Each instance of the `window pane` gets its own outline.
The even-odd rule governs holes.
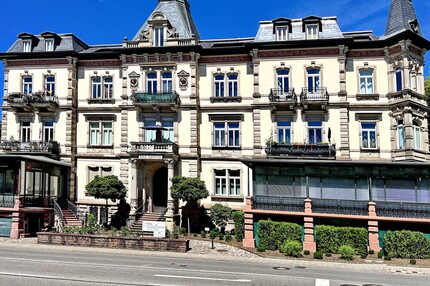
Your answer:
[[[373,179],[372,182],[372,199],[375,201],[385,201],[385,197],[384,180],[382,179]]]
[[[320,178],[313,177],[309,177],[309,197],[312,198],[321,198],[321,187]]]
[[[416,202],[415,181],[409,180],[403,180],[405,179],[400,180],[386,179],[385,184],[386,182],[386,200],[389,201],[413,202]]]

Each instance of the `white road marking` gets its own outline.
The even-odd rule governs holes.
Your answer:
[[[231,279],[213,278],[200,277],[186,276],[167,275],[165,275],[157,274],[153,276],[156,277],[175,278],[184,279],[203,280],[221,281],[236,282],[247,283],[252,282],[252,280],[240,279]]]
[[[316,279],[315,284],[315,286],[330,286],[330,281],[328,280],[320,279]]]

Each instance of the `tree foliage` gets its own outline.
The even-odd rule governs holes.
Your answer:
[[[127,193],[127,191],[124,185],[121,180],[119,180],[117,176],[111,175],[109,176],[101,177],[97,176],[89,183],[86,185],[86,189],[89,194],[97,199],[111,200],[114,202],[125,197]]]
[[[197,178],[192,178],[180,176],[177,176],[172,178],[171,196],[175,199],[179,199],[183,201],[190,202],[195,202],[198,200],[208,197],[209,193],[206,187],[205,182]]]
[[[430,76],[429,76],[425,78],[425,94],[428,96],[430,96]]]
[[[227,222],[230,218],[232,213],[232,209],[229,206],[217,203],[210,207],[210,216],[213,222],[217,227],[221,228],[225,228],[227,224]]]

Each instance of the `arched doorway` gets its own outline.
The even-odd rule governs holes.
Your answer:
[[[153,187],[153,203],[154,207],[166,207],[167,205],[167,199],[168,193],[167,195],[168,179],[168,172],[167,167],[161,167],[154,173],[152,185]]]

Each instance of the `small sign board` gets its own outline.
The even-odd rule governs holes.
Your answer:
[[[142,231],[149,231],[153,232],[153,235],[154,237],[165,238],[165,234],[166,224],[164,221],[142,221]]]
[[[154,160],[158,160],[163,159],[163,156],[161,155],[139,155],[139,159]]]

